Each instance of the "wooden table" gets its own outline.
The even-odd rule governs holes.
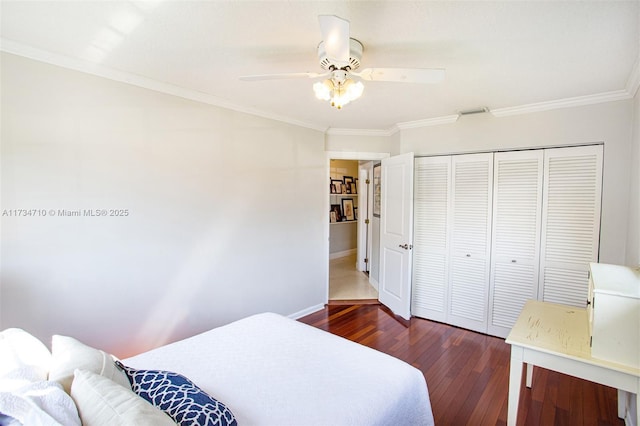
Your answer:
[[[510,368],[507,425],[516,425],[521,384],[523,363],[527,363],[526,385],[531,388],[532,374],[534,365],[608,386],[618,389],[618,416],[624,418],[628,399],[634,398],[638,402],[640,391],[640,370],[632,367],[592,358],[591,351],[587,310],[573,307],[534,300],[530,300],[525,305],[518,319],[505,342],[511,345],[511,361]],[[636,410],[636,425],[640,426],[640,410]]]

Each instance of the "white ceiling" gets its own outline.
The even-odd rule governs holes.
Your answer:
[[[587,96],[585,101],[632,96],[637,84],[637,64],[640,42],[640,1],[503,1],[499,2],[409,1],[22,1],[0,1],[2,50],[85,70],[225,106],[295,122],[315,128],[364,129],[388,131],[398,124],[450,116],[460,111],[484,106],[496,110]],[[238,80],[241,75],[293,72],[321,72],[315,51],[321,39],[317,18],[318,14],[334,14],[351,21],[351,36],[364,43],[363,67],[446,67],[446,81],[437,85],[366,82],[363,97],[337,111],[326,102],[315,99],[309,79],[248,82]]]

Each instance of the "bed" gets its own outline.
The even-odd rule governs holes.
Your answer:
[[[433,425],[433,419],[426,382],[422,373],[417,369],[398,359],[315,328],[273,313],[255,315],[177,342],[122,360],[122,364],[131,369],[162,370],[180,373],[230,409],[240,425]]]

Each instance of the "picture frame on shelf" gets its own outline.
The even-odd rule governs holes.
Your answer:
[[[354,214],[355,220],[358,220],[358,207],[354,207]]]
[[[346,184],[342,183],[341,186],[341,193],[345,194],[349,193],[347,192],[347,188]]]
[[[376,164],[373,168],[373,209],[372,213],[374,217],[380,217],[381,207],[381,164]]]
[[[354,182],[353,177],[354,176],[343,176],[342,179],[343,180],[345,185],[347,188],[347,194],[355,194],[358,192],[353,192],[353,187],[352,183]]]
[[[335,194],[336,192],[336,185],[332,183],[330,183],[330,192],[331,194]]]
[[[342,213],[341,206],[338,204],[333,204],[331,205],[330,214],[330,219],[331,217],[331,213],[334,213],[335,217],[335,222],[341,222],[342,220]]]
[[[337,194],[341,194],[342,192],[342,186],[343,182],[340,180],[332,179],[331,182],[335,189],[335,192],[331,192]]]
[[[336,223],[337,221],[337,217],[336,212],[332,210],[331,212],[330,210],[330,223]]]
[[[355,190],[356,191],[351,193],[356,194],[358,193],[359,180],[360,179],[356,178],[354,180],[355,187],[354,185],[355,189]]]
[[[344,217],[346,221],[354,221],[355,219],[354,207],[353,200],[352,198],[346,198],[342,199],[342,210]]]
[[[353,182],[349,185],[351,186],[350,191],[351,194],[357,194],[357,184],[354,182]]]

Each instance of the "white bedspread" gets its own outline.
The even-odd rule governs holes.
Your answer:
[[[181,373],[230,408],[237,418],[239,425],[297,426],[316,425],[433,425],[433,417],[424,375],[417,369],[402,361],[380,352],[276,314],[267,313],[252,316],[181,341],[123,360],[123,364],[140,369],[162,369]]]
[[[8,418],[0,418],[0,424],[20,424],[32,426],[52,426],[56,425],[63,426],[80,426],[81,423],[76,408],[72,399],[57,382],[48,381],[28,382],[23,382],[12,380],[2,380],[3,386],[0,387],[0,413],[16,420],[12,423]]]
[[[10,328],[0,332],[0,425],[8,425],[21,424],[33,426],[51,426],[55,425],[74,426],[80,426],[81,422],[73,400],[63,389],[59,383],[47,380],[48,370],[51,354],[44,344],[22,329]]]

